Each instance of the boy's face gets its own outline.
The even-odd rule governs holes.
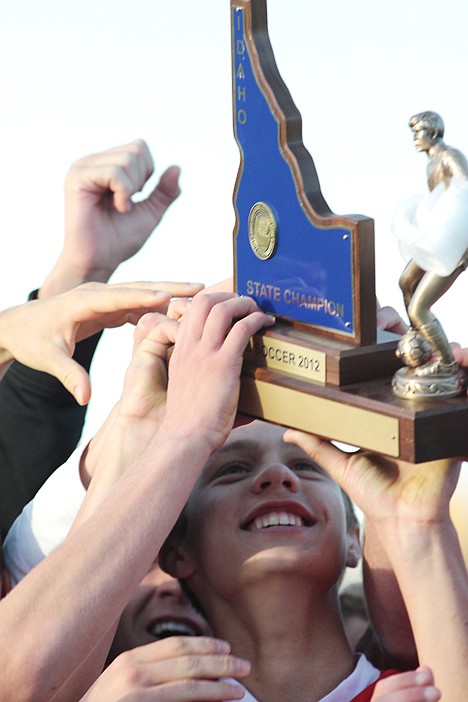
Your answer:
[[[183,549],[191,565],[186,573],[178,572],[179,577],[188,577],[190,586],[205,607],[204,592],[210,600],[209,589],[225,594],[238,592],[242,583],[251,584],[271,575],[289,573],[306,574],[327,591],[337,582],[347,562],[348,540],[344,502],[338,485],[297,446],[282,442],[283,428],[257,421],[233,430],[225,445],[210,458],[186,506],[187,528]]]
[[[128,603],[121,616],[111,648],[110,661],[124,651],[175,635],[186,636],[206,636],[211,634],[209,626],[203,616],[195,610],[183,592],[177,579],[162,571],[156,561]]]

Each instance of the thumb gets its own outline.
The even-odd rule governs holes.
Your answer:
[[[150,207],[156,217],[160,219],[168,208],[180,194],[181,191],[179,185],[180,168],[177,166],[171,166],[163,173],[158,183],[145,202],[146,205]]]
[[[91,395],[91,388],[89,375],[81,365],[71,358],[61,353],[49,360],[49,373],[55,376],[74,397],[80,406],[84,406],[89,402]]]

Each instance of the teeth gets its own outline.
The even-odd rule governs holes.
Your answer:
[[[160,638],[165,638],[178,635],[195,636],[197,635],[196,630],[187,624],[168,620],[156,624],[148,630],[151,635]]]
[[[274,526],[294,526],[299,527],[304,525],[304,521],[297,515],[285,512],[273,512],[257,517],[253,522],[251,528],[254,530],[258,530]]]

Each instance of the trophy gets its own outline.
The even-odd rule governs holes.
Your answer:
[[[422,397],[411,401],[392,392],[392,377],[403,364],[396,354],[400,336],[376,330],[376,311],[373,219],[360,215],[339,216],[330,210],[321,191],[314,162],[302,142],[301,117],[277,69],[267,31],[266,0],[231,0],[233,104],[234,133],[240,152],[240,165],[233,196],[236,219],[234,234],[234,287],[239,294],[252,296],[263,310],[276,315],[276,326],[252,338],[244,357],[239,409],[246,414],[415,463],[468,453],[468,404],[464,395],[436,401]]]

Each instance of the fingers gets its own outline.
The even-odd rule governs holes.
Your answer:
[[[170,302],[166,313],[169,318],[176,320],[178,320],[190,309],[191,303],[187,298],[176,298]]]
[[[192,339],[201,339],[202,335],[206,339],[216,348],[220,348],[226,340],[226,334],[232,325],[232,328],[228,335],[229,340],[225,345],[233,353],[239,353],[243,351],[250,336],[264,325],[274,323],[274,317],[259,311],[256,303],[252,298],[235,296],[229,293],[220,292],[209,295],[198,295],[192,302],[192,314],[183,318],[184,327]],[[241,319],[233,325],[235,318]]]
[[[214,284],[207,287],[204,292],[209,294],[217,292],[227,292],[234,293],[234,283],[233,276],[227,279]]]
[[[264,327],[273,326],[276,320],[274,316],[258,311],[251,313],[247,316],[236,322],[229,333],[224,344],[224,350],[233,355],[239,355],[243,353],[250,338]]]
[[[375,688],[371,702],[437,702],[441,697],[440,691],[435,687],[432,672],[428,667],[420,667],[415,671],[411,671],[390,676],[378,682]]]
[[[83,158],[73,164],[67,176],[66,183],[67,190],[93,192],[101,195],[110,190],[113,194],[113,203],[118,212],[127,212],[132,208],[131,196],[142,189],[143,185],[153,172],[153,161],[147,145],[143,140],[137,139],[125,145],[119,146],[97,154],[93,154]]]
[[[202,283],[196,283],[169,281],[137,281],[129,282],[108,284],[89,282],[78,287],[92,290],[106,289],[110,290],[125,289],[146,289],[150,290],[170,293],[174,297],[192,297],[202,290],[204,286]]]
[[[228,655],[231,649],[230,644],[226,641],[209,636],[188,637],[186,636],[172,636],[139,648],[137,653],[138,659],[147,662],[186,655]]]
[[[67,292],[67,312],[79,327],[76,331],[76,341],[81,340],[105,328],[118,327],[128,322],[134,324],[146,313],[158,310],[163,312],[167,310],[172,294],[193,296],[204,286],[200,284],[164,283],[133,283],[109,285],[101,283],[87,283]]]
[[[176,341],[179,329],[179,325],[176,320],[169,319],[164,315],[157,313],[147,313],[140,319],[134,333],[134,352],[138,349],[155,352],[160,356],[162,352],[166,354],[168,348],[173,345]]]
[[[184,339],[187,335],[193,342],[201,339],[205,329],[208,317],[215,306],[220,303],[226,302],[234,297],[227,293],[216,293],[218,294],[198,296],[192,302],[190,314],[182,318],[181,327],[181,333],[179,340]]]
[[[456,360],[459,365],[465,368],[468,368],[468,348],[456,348],[452,346],[453,353]]]
[[[44,370],[54,375],[75,398],[79,405],[84,406],[89,402],[91,395],[91,389],[89,376],[83,367],[71,358],[64,352],[59,351],[54,347],[50,347],[49,353]]]
[[[384,331],[388,331],[399,334],[403,334],[408,330],[408,326],[395,309],[389,306],[381,307],[377,312],[377,329]]]
[[[136,648],[121,655],[112,665],[117,672],[121,669],[132,670],[134,675],[126,677],[137,679],[138,689],[154,690],[154,699],[160,701],[175,702],[207,700],[240,699],[243,695],[243,689],[239,685],[221,678],[243,677],[249,673],[250,665],[246,660],[230,655],[230,647],[226,642],[206,637],[171,637],[171,638]]]
[[[328,442],[316,436],[292,429],[287,429],[283,437],[284,442],[294,443],[301,447],[313,460],[328,471],[338,483],[342,484],[345,475],[349,460],[349,455],[344,453]]]
[[[156,325],[159,321],[159,318],[164,318],[164,315],[163,315],[156,312],[152,313],[147,313],[139,319],[135,329],[133,338],[134,342],[133,351],[134,351],[139,347],[141,343],[148,335]]]
[[[242,677],[248,674],[251,666],[248,662],[230,655],[230,647],[226,642],[206,637],[172,637],[163,641],[156,642],[127,651],[116,658],[83,698],[83,702],[100,702],[105,699],[134,701],[143,700],[158,702],[192,702],[242,699],[245,690],[237,682],[224,679],[231,676]]]
[[[156,186],[145,202],[159,221],[168,208],[180,194],[181,191],[179,186],[180,168],[177,166],[171,166],[164,172]]]
[[[232,353],[242,353],[250,336],[263,326],[268,320],[269,324],[274,324],[274,317],[265,314],[259,310],[257,305],[251,297],[237,297],[232,296],[213,307],[206,321],[204,333],[211,338],[214,345],[222,346],[226,339],[225,349],[229,346]],[[235,318],[241,318],[240,320],[234,323]],[[226,329],[230,330],[226,338]],[[223,293],[217,293],[222,297]]]
[[[97,313],[103,313],[121,310],[135,313],[145,307],[149,310],[161,308],[168,304],[173,295],[182,296],[193,296],[204,286],[200,284],[162,282],[158,283],[146,282],[134,282],[118,284],[86,283],[65,293],[68,306],[73,306],[76,321],[84,321],[92,318]]]

